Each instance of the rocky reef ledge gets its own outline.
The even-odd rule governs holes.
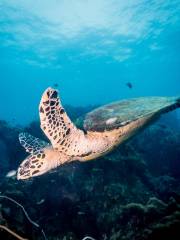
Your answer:
[[[5,227],[16,233],[24,239],[40,240],[45,238],[42,232],[42,227],[48,240],[82,240],[86,235],[98,240],[158,240],[163,239],[176,240],[180,240],[180,132],[159,122],[145,130],[130,141],[122,145],[116,150],[110,154],[102,158],[92,161],[84,163],[74,162],[63,166],[47,174],[25,181],[17,181],[16,177],[12,174],[7,175],[8,171],[16,170],[20,162],[25,158],[26,154],[18,142],[18,134],[22,131],[27,131],[38,137],[44,138],[39,128],[39,122],[34,122],[25,128],[19,127],[11,127],[5,121],[0,121],[0,151],[1,155],[0,168],[0,196],[6,196],[13,199],[23,206],[28,215],[39,227],[32,224],[24,213],[21,207],[6,198],[0,198],[0,225]],[[15,239],[15,237],[4,229],[0,227],[0,239]],[[76,110],[71,109],[73,119],[80,127],[82,122],[80,117],[77,121]],[[79,108],[78,113],[84,114],[85,110]]]

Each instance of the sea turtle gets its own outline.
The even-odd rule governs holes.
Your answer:
[[[58,91],[49,87],[43,94],[40,102],[39,109],[41,128],[51,143],[46,142],[34,137],[27,133],[20,133],[19,138],[21,144],[30,154],[21,164],[18,169],[17,178],[20,179],[26,179],[43,174],[54,168],[71,161],[78,160],[83,162],[88,160],[95,159],[109,152],[121,143],[128,139],[145,126],[161,115],[161,113],[167,112],[176,108],[180,107],[180,97],[145,97],[137,98],[115,102],[98,108],[87,114],[84,121],[84,129],[82,130],[77,128],[69,118],[61,104],[60,100],[58,96]]]

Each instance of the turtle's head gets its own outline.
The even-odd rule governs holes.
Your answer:
[[[22,180],[30,178],[41,175],[60,165],[60,160],[59,162],[60,157],[59,153],[51,148],[46,148],[37,151],[27,157],[20,165],[18,169],[17,175],[17,179],[20,180]]]

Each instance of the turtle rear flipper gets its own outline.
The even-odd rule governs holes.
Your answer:
[[[31,153],[29,154],[33,154],[39,150],[49,145],[50,144],[46,142],[29,134],[30,133],[23,132],[19,134],[19,140],[21,145],[25,148],[26,152]]]

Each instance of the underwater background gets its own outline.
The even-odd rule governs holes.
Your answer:
[[[81,240],[87,236],[97,240],[151,240],[158,239],[180,240],[180,109],[163,115],[160,119],[109,154],[101,158],[84,163],[74,162],[62,166],[47,174],[24,181],[18,181],[14,173],[21,162],[27,155],[20,145],[18,138],[19,133],[25,131],[36,137],[45,138],[40,128],[38,107],[41,96],[45,89],[50,86],[59,90],[62,103],[73,122],[81,127],[81,121],[87,112],[98,106],[118,100],[146,96],[180,96],[180,0],[174,0],[77,0],[35,0],[0,0],[0,159],[0,240],[18,238],[7,232],[2,226],[6,227],[25,239],[44,239]],[[31,222],[23,211],[12,199],[22,205],[27,212]]]

